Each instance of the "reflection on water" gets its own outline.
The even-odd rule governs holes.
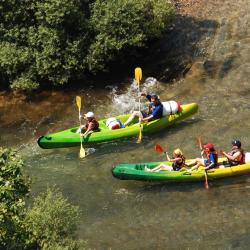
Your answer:
[[[205,142],[214,142],[217,149],[230,150],[232,138],[239,138],[246,150],[250,151],[249,123],[250,111],[250,87],[249,83],[250,69],[250,15],[249,0],[231,1],[215,1],[209,0],[198,15],[201,26],[196,23],[198,31],[204,33],[198,45],[200,50],[207,53],[196,53],[195,62],[182,79],[171,84],[159,83],[153,79],[141,85],[141,89],[160,94],[162,100],[176,99],[182,103],[197,102],[200,107],[197,115],[160,133],[149,136],[143,135],[142,144],[136,144],[136,138],[125,141],[101,145],[87,150],[90,155],[82,160],[78,159],[79,148],[41,150],[35,142],[39,135],[64,129],[78,124],[78,112],[74,98],[80,94],[83,98],[83,111],[92,110],[101,118],[138,108],[137,85],[128,83],[121,88],[109,87],[97,90],[90,88],[77,93],[71,92],[49,95],[29,102],[23,107],[19,106],[10,110],[1,109],[0,142],[3,146],[16,146],[27,162],[26,172],[33,178],[32,191],[34,195],[46,189],[47,185],[57,185],[72,203],[80,206],[82,213],[78,234],[80,238],[87,239],[90,247],[98,249],[249,249],[250,219],[250,177],[246,176],[211,182],[209,190],[205,190],[204,183],[184,184],[163,184],[116,180],[111,174],[111,169],[114,164],[124,162],[157,161],[165,158],[154,151],[154,144],[159,143],[170,151],[179,146],[188,158],[199,157],[199,150],[196,141],[197,136],[202,135]],[[206,24],[217,23],[212,25],[213,31],[204,28]],[[194,31],[189,35],[195,35]],[[24,112],[25,107],[29,111]],[[13,118],[15,111],[17,115]]]

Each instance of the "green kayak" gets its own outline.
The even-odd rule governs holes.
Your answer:
[[[172,166],[170,165],[173,163],[165,161],[167,162],[151,162],[139,163],[117,164],[112,170],[113,176],[119,179],[126,180],[154,181],[161,182],[191,182],[204,181],[205,177],[205,173],[204,169],[193,170],[190,174],[185,168],[179,171],[167,171],[153,172],[145,171],[145,166],[151,169],[162,163]],[[238,166],[223,168],[217,168],[208,170],[207,173],[208,180],[218,179],[222,178],[250,173],[250,163],[246,163]],[[225,158],[220,158],[219,161],[225,160]]]
[[[125,138],[138,136],[140,128],[139,125],[138,120],[136,120],[128,126],[124,128],[116,129],[112,130],[107,127],[106,124],[107,119],[99,120],[99,126],[100,130],[91,134],[87,137],[83,139],[83,145],[88,145],[122,139]],[[76,133],[78,127],[74,127],[60,132],[49,134],[42,136],[38,139],[38,145],[42,148],[46,149],[57,148],[62,148],[78,146],[80,145],[80,138],[79,133]],[[180,112],[172,115],[163,116],[162,118],[145,123],[142,124],[142,133],[147,134],[157,132],[164,129],[170,125],[191,116],[198,111],[198,106],[195,102],[190,104],[181,105]],[[125,122],[130,114],[126,114],[115,117],[120,121]]]

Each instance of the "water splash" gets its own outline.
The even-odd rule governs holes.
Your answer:
[[[141,83],[139,87],[141,88],[139,90],[138,85],[136,81],[134,79],[131,85],[127,87],[127,88],[124,92],[120,94],[117,89],[118,88],[113,88],[111,91],[112,101],[116,110],[116,113],[120,114],[123,113],[130,113],[134,110],[138,110],[139,108],[139,103],[140,93],[144,92],[145,93],[151,93],[156,91],[158,80],[152,77],[148,77],[150,78],[146,78],[145,82]],[[143,98],[141,98],[141,108],[146,108],[146,100]]]

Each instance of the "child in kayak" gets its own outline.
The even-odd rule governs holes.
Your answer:
[[[81,136],[86,137],[90,134],[96,131],[99,131],[99,124],[95,117],[93,112],[89,112],[83,115],[80,115],[79,118],[80,122],[83,118],[86,122],[86,124],[81,126],[76,132],[81,134]],[[84,134],[82,134],[82,131],[84,128],[85,130]]]
[[[241,142],[238,140],[233,140],[232,143],[232,148],[230,152],[226,153],[226,152],[222,150],[220,153],[226,157],[227,157],[227,161],[223,161],[222,165],[218,166],[221,168],[227,167],[236,166],[240,164],[244,164],[245,162],[245,156],[244,151],[241,147]]]
[[[178,171],[184,167],[185,167],[185,158],[182,152],[179,148],[178,148],[174,150],[173,154],[173,158],[171,159],[168,154],[168,152],[165,152],[167,160],[167,161],[172,162],[172,166],[167,165],[163,164],[161,164],[156,167],[152,169],[151,169],[146,166],[145,167],[145,171],[151,172],[168,171]]]
[[[158,96],[154,94],[152,95],[147,95],[144,93],[142,93],[141,96],[145,96],[150,102],[148,109],[148,112],[140,111],[134,111],[132,114],[124,124],[125,127],[131,123],[134,119],[134,118],[138,117],[141,122],[145,122],[160,118],[162,117],[163,113],[163,106]]]
[[[201,158],[197,158],[192,162],[191,162],[187,165],[190,166],[195,165],[188,170],[190,172],[193,170],[197,169],[201,166],[204,166],[206,170],[214,168],[217,166],[218,156],[216,150],[215,152],[214,144],[210,143],[209,143],[205,145],[204,144],[202,154],[204,153],[206,157],[206,159]]]

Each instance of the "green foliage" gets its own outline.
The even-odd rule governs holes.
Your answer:
[[[23,161],[16,155],[16,151],[10,149],[6,149],[0,148],[0,248],[10,248],[10,246],[18,246],[21,240],[23,232],[23,228],[22,219],[24,218],[25,206],[24,198],[28,194],[29,190],[29,180],[22,175]]]
[[[17,155],[17,151],[10,149],[6,149],[0,148],[0,249],[41,249],[62,250],[85,249],[86,242],[82,241],[78,241],[74,239],[77,226],[77,222],[79,218],[79,211],[78,207],[71,205],[56,188],[49,189],[44,193],[37,197],[34,201],[33,207],[27,209],[25,206],[25,198],[29,192],[30,182],[29,178],[23,176],[22,171],[24,164],[22,160]]]
[[[19,89],[31,89],[38,88],[41,83],[46,82],[56,85],[62,85],[76,79],[83,78],[87,72],[94,73],[107,70],[109,63],[130,55],[131,49],[143,47],[152,39],[161,36],[172,17],[174,13],[173,5],[168,0],[118,0],[114,1],[88,0],[83,1],[79,0],[5,0],[0,2],[0,75],[12,88]]]
[[[79,211],[78,207],[70,205],[60,192],[56,189],[48,189],[47,192],[41,195],[35,199],[33,206],[28,212],[25,220],[25,224],[29,232],[30,232],[29,243],[33,245],[37,244],[42,247],[48,249],[48,248],[57,245],[63,245],[70,242],[71,245],[76,244],[69,239],[72,239],[76,230],[77,226],[77,222],[79,219]]]

